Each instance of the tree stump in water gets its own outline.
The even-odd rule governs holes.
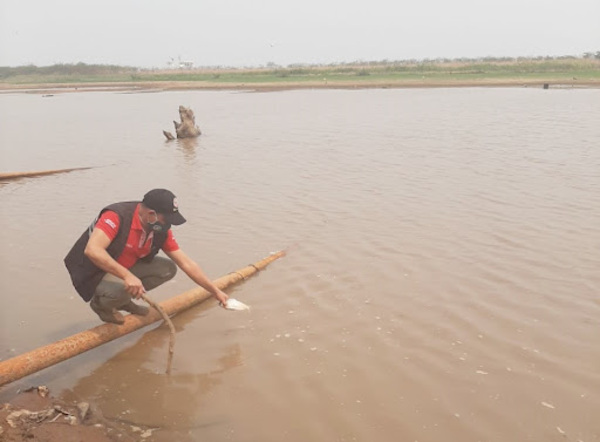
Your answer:
[[[179,105],[179,114],[181,122],[173,121],[175,128],[176,134],[176,138],[187,138],[193,138],[197,137],[201,134],[201,130],[199,128],[195,123],[195,117],[193,111],[189,108]],[[163,133],[168,140],[173,140],[175,138],[171,133],[167,131],[163,131]]]

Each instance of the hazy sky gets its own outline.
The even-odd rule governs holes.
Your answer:
[[[168,1],[140,0],[0,0],[0,66],[43,65],[77,62],[165,68],[170,59],[191,61],[196,66],[260,66],[271,62],[281,65],[296,63],[329,63],[362,61],[499,56],[573,55],[600,51],[600,0],[295,0],[172,0]]]

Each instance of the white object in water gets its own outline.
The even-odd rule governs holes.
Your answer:
[[[230,297],[224,307],[229,310],[241,311],[244,310],[249,310],[250,308],[249,306],[235,299],[231,298]]]

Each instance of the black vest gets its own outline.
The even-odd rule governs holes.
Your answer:
[[[119,216],[120,226],[117,234],[106,250],[115,261],[122,253],[128,238],[134,213],[139,201],[116,203],[105,207],[77,241],[65,258],[64,262],[69,272],[73,284],[78,293],[86,302],[90,301],[96,288],[104,276],[106,272],[96,266],[92,262],[84,253],[87,243],[96,223],[102,214],[108,210],[115,212]],[[167,232],[155,232],[150,253],[141,260],[150,262],[162,247],[167,237]]]

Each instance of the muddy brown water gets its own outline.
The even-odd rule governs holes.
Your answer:
[[[172,376],[164,376],[169,328],[152,326],[2,388],[0,401],[29,385],[46,385],[60,398],[92,401],[108,418],[156,429],[151,440],[420,441],[599,441],[600,431],[600,90],[474,89],[310,90],[269,93],[213,92],[124,93],[119,91],[54,95],[0,94],[2,172],[95,166],[91,169],[0,184],[1,211],[0,356],[3,360],[99,324],[98,319],[72,289],[61,259],[103,204],[139,198],[152,187],[168,187],[176,193],[188,223],[174,229],[181,246],[215,279],[276,251],[291,246],[290,254],[229,293],[252,307],[251,312],[228,312],[208,302],[174,318],[177,334]],[[197,140],[166,142],[161,130],[171,130],[179,104],[191,107],[204,134]],[[150,295],[159,302],[194,286],[182,273]]]

